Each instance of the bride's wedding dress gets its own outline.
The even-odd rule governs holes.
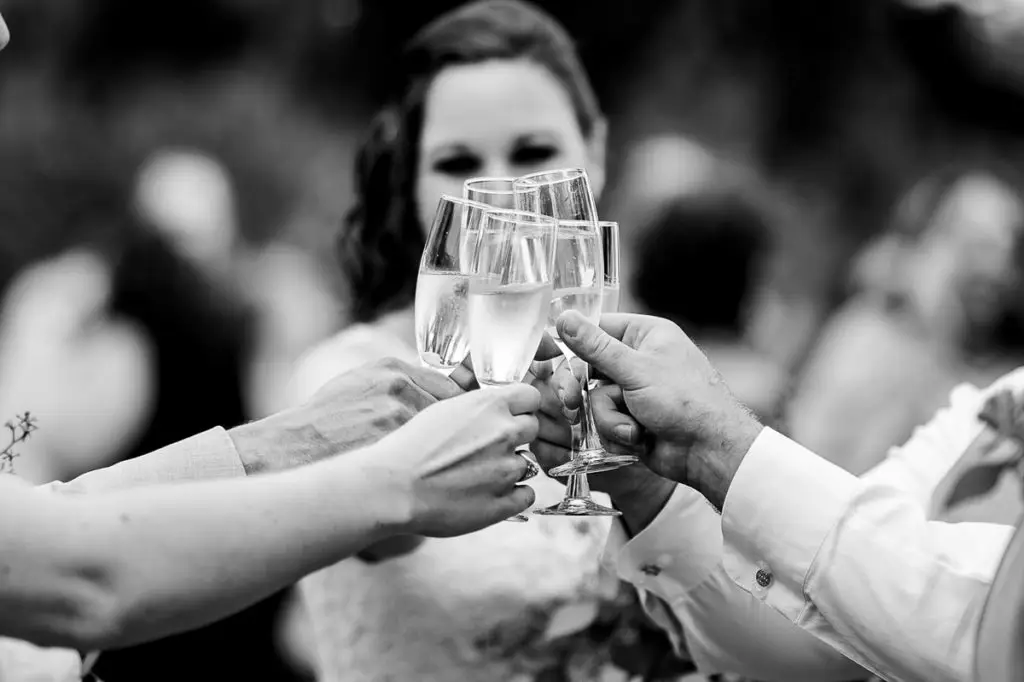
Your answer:
[[[310,623],[322,682],[416,681],[421,682],[499,682],[534,679],[537,672],[565,657],[565,638],[591,623],[602,600],[610,599],[617,589],[618,581],[599,574],[599,559],[610,520],[560,517],[531,517],[527,524],[502,523],[464,537],[426,540],[413,552],[372,565],[353,558],[311,576],[299,585]],[[297,400],[307,397],[329,379],[346,370],[389,356],[417,364],[416,352],[386,320],[382,324],[353,326],[308,354],[296,374]],[[537,491],[537,505],[555,504],[563,495],[563,486],[542,474],[529,482]]]

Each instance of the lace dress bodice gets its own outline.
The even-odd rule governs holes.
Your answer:
[[[619,583],[599,574],[599,557],[607,533],[608,519],[532,518],[525,524],[502,523],[460,538],[428,539],[412,553],[371,565],[352,558],[306,578],[299,586],[313,634],[322,681],[359,682],[386,680],[429,682],[490,682],[533,679],[537,672],[564,654],[563,639],[590,624],[602,602],[613,598]],[[390,355],[415,364],[415,350],[395,334],[374,326],[356,325],[317,348],[301,362],[296,378],[307,394],[338,373]],[[537,492],[537,504],[547,506],[562,498],[564,486],[542,474],[530,482]]]

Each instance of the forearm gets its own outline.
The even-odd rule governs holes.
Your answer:
[[[372,451],[279,474],[237,481],[182,484],[87,498],[63,498],[34,492],[30,506],[35,522],[28,528],[10,513],[0,518],[0,535],[8,539],[3,554],[5,580],[0,585],[0,625],[4,633],[44,644],[88,649],[128,645],[192,628],[229,615],[313,571],[340,560],[373,541],[403,531],[402,493],[391,474],[373,465]]]

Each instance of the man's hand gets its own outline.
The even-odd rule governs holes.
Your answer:
[[[750,413],[736,401],[704,355],[675,324],[658,318],[638,315],[615,314],[603,315],[600,329],[580,315],[569,311],[560,318],[558,328],[561,338],[583,360],[590,363],[598,376],[606,377],[617,385],[620,393],[610,392],[600,399],[601,410],[595,409],[595,418],[603,435],[627,432],[630,416],[645,429],[643,459],[651,470],[663,477],[695,488],[720,509],[737,468],[762,428]],[[557,387],[563,390],[563,402],[570,409],[579,404],[578,395],[573,392],[571,382]],[[622,407],[614,410],[607,409],[609,401]]]
[[[579,420],[581,399],[579,384],[580,368],[570,368],[569,363],[562,361],[553,372],[534,371],[532,383],[542,395],[538,438],[530,446],[543,470],[547,471],[569,460],[571,441],[571,423]],[[631,535],[637,535],[658,515],[675,488],[676,483],[656,475],[643,464],[636,464],[605,473],[590,474],[588,478],[592,488],[609,494],[616,508],[623,513],[622,519]],[[643,429],[624,409],[619,386],[607,385],[590,389],[591,405],[602,443],[606,450],[613,453],[625,453],[643,456],[645,452]],[[582,364],[580,360],[574,359],[574,364]]]
[[[389,359],[338,376],[327,384],[304,405],[234,429],[229,432],[235,443],[247,472],[251,474],[292,467],[371,445],[399,428],[428,406],[464,392],[457,384],[434,371]]]

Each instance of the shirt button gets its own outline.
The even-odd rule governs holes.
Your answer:
[[[773,580],[773,576],[771,572],[765,569],[759,569],[756,573],[755,578],[758,585],[762,588],[768,588],[771,584]]]
[[[641,567],[641,572],[648,576],[655,577],[660,575],[662,569],[659,566],[651,564],[646,564]]]

